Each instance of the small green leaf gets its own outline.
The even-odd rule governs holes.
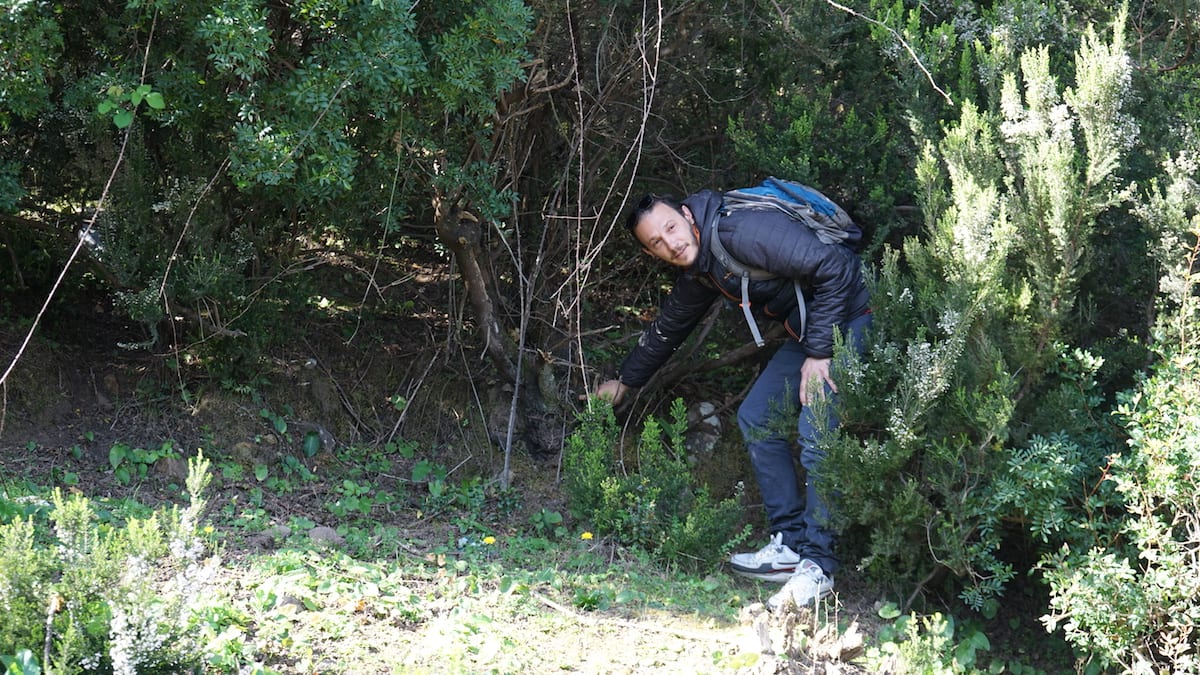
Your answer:
[[[282,435],[286,433],[287,429],[287,424],[283,417],[278,416],[273,419],[273,426],[276,432]]]
[[[878,613],[881,618],[887,620],[895,619],[901,615],[899,607],[894,602],[888,602],[878,609]]]
[[[114,125],[119,129],[124,129],[131,125],[134,117],[133,112],[128,110],[121,110],[114,115],[113,118]]]
[[[40,675],[41,669],[36,659],[30,650],[26,649],[22,649],[16,653],[13,657],[5,656],[0,657],[0,662],[6,665],[4,673],[18,675]]]
[[[254,472],[255,478],[260,482],[265,480],[268,475],[268,467],[261,464],[255,465]]]
[[[150,92],[145,99],[148,106],[153,109],[160,110],[165,109],[165,103],[161,93],[157,92]]]
[[[109,456],[110,464],[114,469],[120,466],[126,457],[127,451],[127,447],[122,444],[113,445],[110,451]]]
[[[117,107],[117,105],[112,99],[107,99],[99,103],[98,110],[99,114],[103,115],[107,114]]]
[[[306,456],[311,457],[315,456],[320,449],[321,445],[320,435],[315,431],[308,431],[305,435],[303,443],[303,450]]]
[[[421,482],[432,473],[433,467],[432,463],[426,460],[423,460],[418,462],[413,466],[411,474],[412,480],[414,482]]]
[[[151,91],[152,87],[149,85],[143,84],[136,88],[130,95],[130,100],[135,108],[138,106],[146,95]]]

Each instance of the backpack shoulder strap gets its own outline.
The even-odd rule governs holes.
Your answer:
[[[709,247],[713,254],[727,271],[738,275],[741,280],[741,301],[740,306],[757,346],[762,347],[765,343],[751,310],[751,304],[749,298],[749,283],[753,280],[761,280],[773,278],[777,275],[762,269],[750,267],[735,259],[724,246],[719,237],[718,226],[723,209],[711,209],[706,227],[709,237]],[[793,286],[797,300],[801,323],[800,336],[803,337],[806,326],[806,306],[800,282],[793,280]]]

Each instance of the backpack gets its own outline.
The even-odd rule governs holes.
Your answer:
[[[719,262],[729,271],[741,277],[742,300],[741,307],[757,346],[762,347],[765,343],[751,312],[748,290],[750,281],[774,278],[775,274],[745,265],[732,257],[721,242],[716,230],[720,216],[742,210],[779,210],[810,228],[822,243],[833,245],[841,244],[856,250],[862,244],[863,232],[842,208],[815,189],[796,182],[769,177],[757,186],[724,192],[722,206],[711,214],[708,221],[710,249]],[[800,336],[804,336],[806,324],[806,305],[799,281],[793,281],[801,323]]]

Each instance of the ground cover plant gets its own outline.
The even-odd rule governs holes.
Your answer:
[[[159,510],[145,517],[131,517],[121,522],[99,523],[97,511],[86,496],[55,490],[50,501],[34,497],[15,502],[6,494],[9,520],[0,527],[0,555],[5,624],[0,635],[0,651],[14,659],[8,666],[28,673],[40,661],[46,672],[177,672],[195,669],[202,662],[197,618],[207,613],[217,562],[205,554],[200,522],[209,477],[207,461],[199,455],[188,469],[186,507]]]
[[[313,522],[293,515],[283,527],[263,518],[252,522],[220,504],[235,503],[241,480],[218,451],[212,460],[202,453],[191,456],[185,489],[150,478],[130,492],[164,497],[155,508],[129,497],[106,499],[46,490],[30,482],[5,488],[0,533],[6,618],[2,656],[8,673],[175,672],[243,673],[532,672],[627,669],[662,672],[757,672],[763,668],[838,667],[841,672],[868,672],[885,667],[965,669],[998,662],[978,628],[957,637],[943,618],[902,617],[894,604],[878,607],[832,600],[811,611],[772,617],[758,603],[773,589],[720,573],[696,573],[712,566],[668,554],[662,547],[620,543],[618,537],[596,534],[588,521],[539,510],[518,514],[496,511],[513,500],[497,494],[447,507],[418,536],[380,525],[380,517],[348,512],[330,522],[336,536],[315,538]],[[354,469],[323,479],[295,479],[332,498]],[[424,494],[390,503],[408,515],[429,507]],[[129,487],[110,466],[103,468],[116,487]],[[449,491],[471,491],[471,481],[450,481]],[[409,457],[383,454],[398,463],[416,467]],[[882,626],[877,640],[863,625]]]

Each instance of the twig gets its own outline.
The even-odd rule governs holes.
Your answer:
[[[405,398],[406,403],[390,433],[385,442],[390,444],[406,420],[408,412],[410,408],[412,400],[419,392],[433,364],[438,360],[436,352],[433,357],[429,359],[424,371],[415,383],[410,384],[407,394]]]
[[[356,425],[356,430],[365,430],[376,434],[375,430],[369,425],[365,423],[343,388],[328,367],[318,359],[317,364],[329,380],[336,390],[343,408],[353,419]],[[310,353],[317,353],[306,337],[302,340]]]
[[[906,600],[902,609],[905,613],[910,609],[917,598],[923,591],[925,587],[937,577],[940,572],[941,567],[935,566],[914,588],[912,592]]]
[[[68,257],[27,332],[21,344],[4,373],[0,377],[0,385],[4,384],[15,367],[22,357],[50,304],[56,295],[68,271],[84,245],[93,229],[114,182],[116,175],[124,160],[133,125],[126,128],[118,154],[112,169],[94,209],[84,228],[78,235],[76,245]]]
[[[914,50],[895,29],[876,19],[864,15],[853,9],[840,4],[834,0],[825,0],[830,6],[885,29],[895,37],[909,54],[920,71],[925,74],[933,89],[945,99],[949,105],[953,106],[954,102],[948,93],[938,86],[931,73],[927,70]]]
[[[354,330],[349,338],[344,341],[346,345],[352,344],[362,326],[363,313],[367,300],[372,289],[381,294],[376,281],[378,270],[383,259],[388,233],[392,225],[393,208],[395,201],[401,166],[399,149],[397,149],[396,166],[390,191],[386,217],[383,225],[381,238],[376,254],[373,266],[368,276],[367,285],[364,289]]]
[[[63,607],[63,598],[56,592],[52,592],[47,609],[47,615],[45,627],[45,635],[43,653],[43,664],[48,665],[50,662],[50,653],[53,635],[53,618]]]

